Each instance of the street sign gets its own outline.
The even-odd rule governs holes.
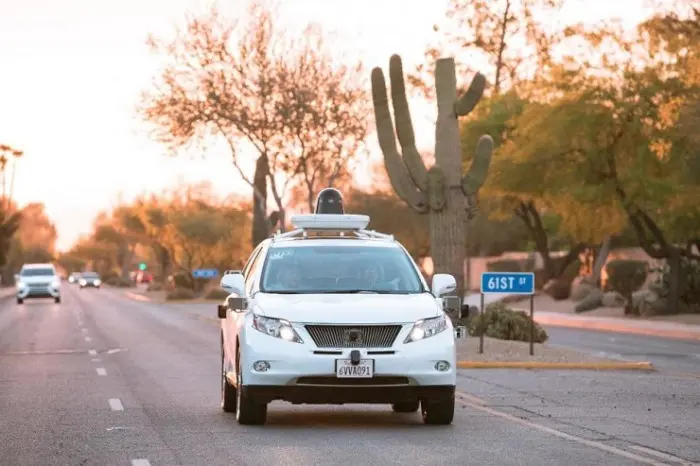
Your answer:
[[[143,263],[143,262],[139,264],[139,270],[141,271],[145,271],[147,267],[146,263]]]
[[[534,295],[535,291],[535,277],[534,273],[512,272],[483,272],[481,278],[481,294],[500,294],[523,295]]]
[[[199,270],[194,270],[192,274],[194,278],[214,278],[218,276],[220,272],[216,269],[197,269]]]

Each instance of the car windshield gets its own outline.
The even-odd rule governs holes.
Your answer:
[[[296,294],[327,293],[360,293],[364,292],[394,294],[421,293],[425,291],[418,274],[409,257],[402,249],[397,247],[354,246],[329,246],[273,247],[266,257],[260,291],[271,293],[292,293]]]
[[[83,278],[94,279],[99,278],[98,274],[94,272],[84,272],[82,275]]]
[[[20,276],[26,277],[45,276],[52,276],[56,274],[52,268],[25,268],[20,272]]]

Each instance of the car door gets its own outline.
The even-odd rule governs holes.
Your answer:
[[[224,332],[227,352],[233,363],[234,359],[237,338],[239,321],[245,315],[242,313],[234,312],[230,309],[227,309],[226,318],[224,321]],[[260,245],[252,253],[242,271],[244,277],[248,275],[253,264],[254,264],[262,249],[262,245]]]

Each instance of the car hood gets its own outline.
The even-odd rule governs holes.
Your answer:
[[[260,292],[255,295],[255,310],[264,316],[281,318],[298,323],[336,323],[359,324],[401,323],[412,323],[420,319],[438,316],[442,312],[437,300],[429,293],[401,295],[371,294],[268,294]]]
[[[20,277],[18,284],[23,283],[28,285],[31,284],[49,284],[55,281],[59,281],[58,277],[54,276],[32,276],[30,277]]]

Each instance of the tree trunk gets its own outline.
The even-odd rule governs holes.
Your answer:
[[[267,215],[267,179],[268,163],[266,155],[261,155],[257,160],[254,175],[253,209],[252,240],[252,249],[269,236],[269,227]]]
[[[595,286],[600,287],[600,283],[602,270],[606,262],[610,252],[611,248],[611,236],[607,236],[603,242],[597,257],[594,264],[591,277],[592,282]]]
[[[466,200],[461,190],[448,189],[446,207],[440,212],[433,211],[429,212],[430,222],[430,236],[431,240],[430,251],[433,264],[433,273],[449,273],[455,277],[457,287],[456,294],[461,299],[464,294],[464,260],[466,256],[465,227],[467,223]]]

